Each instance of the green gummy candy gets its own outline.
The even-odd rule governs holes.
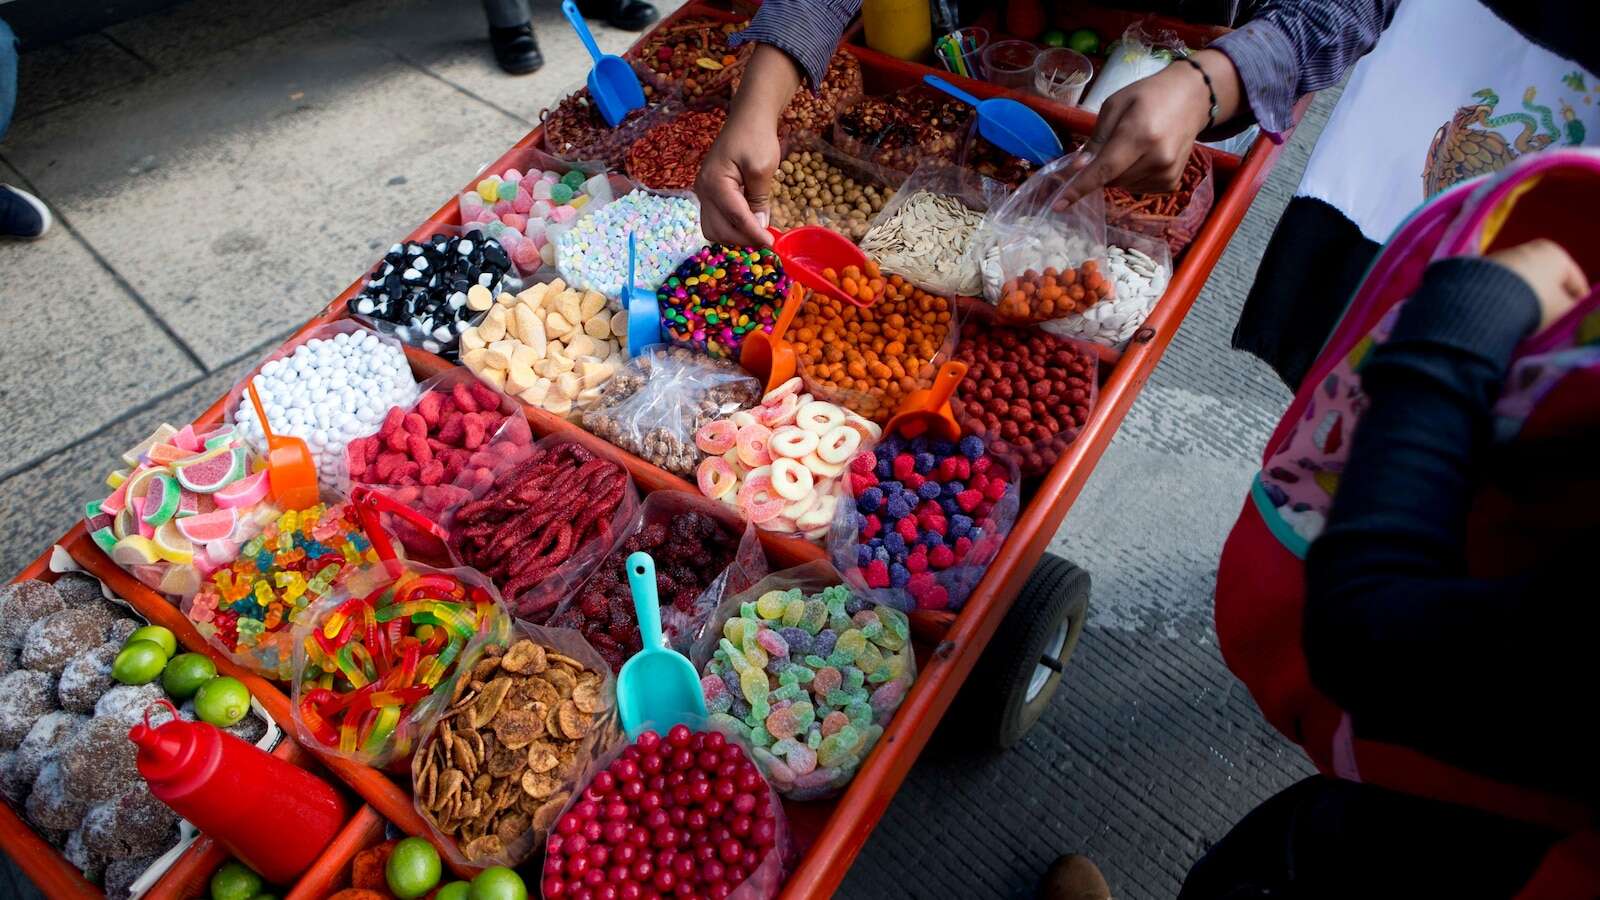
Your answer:
[[[798,685],[793,683],[783,685],[769,694],[770,701],[796,701],[801,699],[806,696],[805,690]]]
[[[849,692],[841,689],[835,689],[826,693],[825,701],[829,706],[837,708],[843,708],[847,706],[851,703],[853,695]]]
[[[869,676],[883,668],[884,658],[877,646],[869,643],[855,658],[855,664],[862,673]]]
[[[771,711],[769,703],[766,698],[751,702],[752,715],[764,727],[764,723]]]
[[[782,625],[790,627],[798,626],[805,614],[805,601],[800,599],[789,600],[782,613]]]
[[[742,645],[745,632],[745,618],[735,617],[730,619],[723,625],[723,636],[734,646]]]
[[[578,170],[572,170],[563,175],[560,181],[575,191],[587,180],[587,176],[582,172]]]
[[[880,669],[867,676],[867,682],[874,684],[879,684],[887,681],[891,677],[886,669]]]
[[[901,611],[880,607],[878,611],[879,619],[883,626],[881,634],[872,639],[886,650],[898,651],[904,648],[909,638],[909,621]]]
[[[791,665],[779,674],[779,683],[781,687],[799,686],[800,680],[796,672],[796,667]]]
[[[863,686],[865,678],[865,674],[861,671],[856,669],[850,669],[845,671],[843,684],[846,689],[852,692],[857,692],[861,690]]]
[[[726,713],[714,713],[709,716],[709,722],[719,730],[732,730],[740,732],[747,729],[741,721],[733,716]]]
[[[859,732],[851,726],[847,725],[834,734],[824,738],[817,750],[817,761],[819,766],[830,767],[840,766],[853,751],[860,738]]]
[[[864,727],[873,721],[873,712],[869,704],[864,701],[843,704],[843,710],[852,724],[860,727]]]
[[[864,638],[870,642],[874,642],[882,635],[883,629],[881,622],[874,620],[860,627],[860,631]]]
[[[741,604],[741,612],[740,617],[746,619],[754,619],[759,618],[756,612],[756,603],[747,601]]]
[[[796,664],[791,664],[787,672],[792,673],[799,684],[808,684],[815,678],[815,671],[810,668]]]
[[[746,700],[752,704],[765,700],[769,692],[769,685],[768,680],[764,672],[755,668],[747,667],[740,670],[740,682],[741,690]]]
[[[574,192],[572,187],[559,182],[551,186],[551,192],[550,201],[554,204],[566,204],[573,198]]]
[[[814,654],[809,654],[804,657],[805,664],[813,670],[825,667],[829,664],[827,660]]]
[[[867,641],[861,631],[854,628],[841,632],[835,646],[836,652],[844,652],[852,659],[865,648]]]
[[[809,748],[816,751],[820,746],[824,738],[819,730],[815,729],[807,733],[806,743]]]
[[[750,662],[728,639],[724,639],[719,642],[719,646],[734,669],[741,673],[741,678],[751,670]],[[758,672],[761,682],[765,685],[765,676]]]
[[[811,703],[801,699],[792,705],[790,710],[795,719],[797,731],[805,731],[816,721],[815,710]]]
[[[820,600],[814,598],[804,601],[804,609],[799,626],[812,635],[817,634],[828,620],[827,606]]]

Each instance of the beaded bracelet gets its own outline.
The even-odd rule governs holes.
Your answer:
[[[1211,78],[1204,68],[1190,56],[1186,56],[1181,59],[1190,65],[1201,75],[1209,94],[1208,122],[1205,130],[1210,131],[1216,124],[1216,117],[1219,111],[1218,101]]]

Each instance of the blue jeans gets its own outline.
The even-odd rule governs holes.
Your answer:
[[[17,92],[17,44],[14,34],[4,20],[0,20],[0,140],[5,136],[14,111]]]

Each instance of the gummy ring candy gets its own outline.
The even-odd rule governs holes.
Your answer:
[[[780,458],[773,461],[771,468],[771,481],[774,492],[788,501],[797,501],[811,494],[814,489],[814,480],[811,472],[794,459]]]
[[[840,424],[825,433],[821,438],[816,453],[823,461],[837,465],[844,465],[856,452],[862,441],[861,433],[848,425]]]
[[[791,393],[775,403],[765,402],[753,411],[757,421],[772,428],[789,424],[794,421],[799,405],[799,398]]]
[[[881,427],[870,420],[854,415],[848,415],[844,424],[860,432],[863,440],[863,446],[870,443],[875,443],[880,439],[882,432]]]
[[[763,530],[778,533],[796,533],[800,530],[794,519],[785,515],[780,515],[760,525]]]
[[[775,456],[797,460],[802,459],[816,450],[820,439],[816,433],[804,430],[795,426],[785,426],[775,431],[769,443],[771,453]]]
[[[828,478],[836,477],[844,471],[846,463],[831,463],[824,460],[814,451],[800,461],[815,477]]]
[[[731,420],[724,419],[708,422],[695,432],[696,447],[706,453],[718,456],[735,447],[737,428]]]
[[[819,498],[818,494],[814,491],[787,505],[783,510],[782,515],[790,519],[797,519],[814,506]]]
[[[753,424],[757,424],[757,420],[753,412],[747,410],[738,410],[731,415],[729,419],[736,429],[746,427]]]
[[[753,467],[769,465],[772,460],[769,444],[772,432],[769,428],[757,422],[737,429],[736,446],[738,457],[742,464]]]
[[[703,460],[697,470],[697,484],[702,494],[711,499],[721,499],[731,493],[737,484],[738,479],[731,465],[720,456],[712,456]]]
[[[797,414],[796,422],[802,429],[822,435],[828,432],[845,421],[845,413],[838,407],[830,403],[814,400],[800,407]]]
[[[766,405],[789,396],[798,396],[803,384],[802,378],[795,375],[768,393],[763,399],[762,404]]]
[[[837,500],[836,496],[830,495],[820,498],[819,502],[811,509],[797,518],[795,523],[803,530],[809,530],[829,526],[833,519]]]
[[[787,503],[773,492],[770,471],[764,469],[753,470],[747,477],[738,494],[737,503],[750,522],[759,525],[770,522],[779,516]]]

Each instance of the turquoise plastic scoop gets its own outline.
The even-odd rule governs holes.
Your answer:
[[[564,14],[572,25],[594,61],[594,65],[587,78],[587,88],[601,115],[609,127],[616,128],[628,113],[645,105],[643,90],[636,73],[630,65],[618,56],[601,53],[583,17],[572,0],[563,0],[561,7]]]
[[[635,284],[636,260],[636,242],[634,233],[630,231],[628,237],[628,277],[621,290],[621,301],[627,313],[627,354],[630,359],[638,356],[644,348],[661,341],[660,309],[655,291],[640,288]]]
[[[1013,99],[997,98],[982,100],[935,75],[924,75],[925,83],[976,108],[980,135],[1003,151],[1037,165],[1042,165],[1061,156],[1065,151],[1060,139],[1049,125],[1036,111]]]
[[[684,656],[665,646],[662,633],[653,558],[646,552],[634,552],[626,559],[626,567],[644,649],[624,663],[616,684],[618,707],[624,729],[630,739],[636,738],[646,725],[663,732],[680,722],[694,727],[708,715],[699,679],[693,666]]]

